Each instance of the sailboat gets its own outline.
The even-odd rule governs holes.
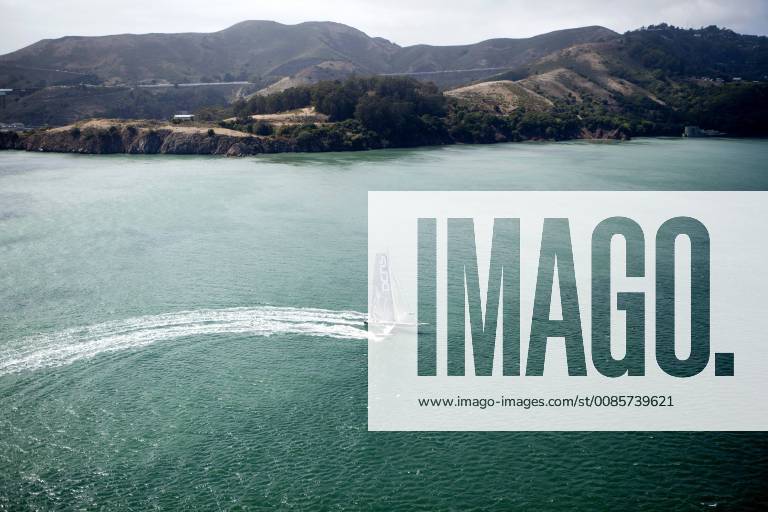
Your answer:
[[[388,253],[376,253],[371,286],[370,307],[368,319],[365,323],[369,331],[378,336],[388,336],[397,328],[415,328],[417,324],[415,314],[406,310],[403,303],[400,299],[396,281],[392,272]]]

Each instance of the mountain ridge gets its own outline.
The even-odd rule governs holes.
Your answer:
[[[449,69],[520,66],[553,51],[575,44],[619,35],[603,27],[595,26],[560,30],[527,38],[495,38],[469,44],[448,46],[420,45],[401,46],[381,37],[372,37],[353,27],[334,22],[306,22],[290,25],[264,20],[247,20],[215,32],[120,34],[105,36],[71,36],[42,40],[0,57],[0,85],[17,88],[78,83],[82,81],[95,84],[130,84],[154,81],[170,83],[235,79],[255,81],[273,82],[328,61],[344,61],[361,73],[402,73],[443,71]]]

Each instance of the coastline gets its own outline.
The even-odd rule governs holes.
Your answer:
[[[171,125],[155,122],[130,122],[118,120],[92,120],[81,124],[26,132],[14,131],[0,132],[0,150],[18,150],[30,152],[72,153],[87,154],[130,154],[213,155],[233,157],[280,153],[304,153],[362,151],[376,149],[407,147],[398,145],[366,144],[353,138],[349,140],[325,139],[313,140],[309,144],[299,138],[292,138],[280,136],[260,136],[218,127],[185,126]],[[596,140],[601,141],[630,140],[621,130],[596,130],[592,132],[583,128],[576,136],[564,140]],[[425,147],[452,145],[487,145],[483,143],[472,144],[446,141],[429,144]],[[527,141],[554,141],[560,139],[544,139],[534,138]]]
[[[213,129],[207,130],[193,130],[168,126],[160,126],[128,124],[100,124],[81,129],[73,126],[28,132],[0,132],[0,150],[19,150],[31,152],[75,153],[86,154],[184,154],[238,156],[295,151],[295,146],[290,140],[235,133],[231,130]]]

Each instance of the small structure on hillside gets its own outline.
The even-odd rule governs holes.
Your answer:
[[[185,122],[185,121],[189,122],[194,121],[195,117],[194,115],[187,112],[179,112],[172,117],[172,121],[177,122]]]
[[[15,122],[17,123],[0,123],[0,132],[15,131],[25,131],[31,129],[22,123]]]

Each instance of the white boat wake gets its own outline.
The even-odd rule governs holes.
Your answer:
[[[0,376],[10,374],[66,365],[82,359],[90,358],[103,353],[143,347],[154,343],[183,337],[229,333],[262,336],[281,334],[292,334],[347,339],[367,339],[368,335],[363,325],[366,314],[353,311],[337,311],[320,309],[261,306],[249,308],[209,309],[137,317],[102,323],[24,338],[4,344],[0,349]]]

